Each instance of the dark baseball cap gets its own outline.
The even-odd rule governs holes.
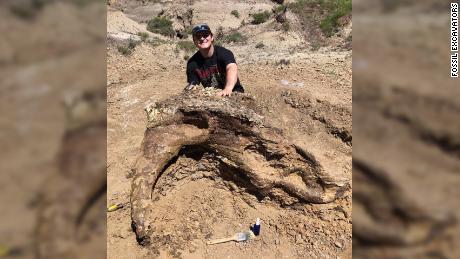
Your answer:
[[[195,26],[192,30],[192,34],[194,35],[199,32],[211,32],[210,27],[206,24],[202,23],[204,24],[199,24]]]

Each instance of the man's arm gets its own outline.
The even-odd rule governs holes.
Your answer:
[[[185,88],[185,90],[190,90],[196,88],[194,87],[200,83],[200,82],[197,76],[194,72],[194,71],[196,67],[196,63],[192,62],[191,63],[189,59],[189,62],[187,62],[186,74],[187,76],[187,84]]]
[[[226,66],[226,83],[224,88],[220,93],[219,91],[218,96],[230,96],[236,83],[237,83],[237,67],[236,63],[231,63]]]

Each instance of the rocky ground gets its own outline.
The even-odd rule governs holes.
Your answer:
[[[352,124],[351,115],[351,51],[341,48],[341,38],[336,36],[335,43],[314,51],[295,16],[287,11],[287,16],[291,23],[291,29],[285,32],[273,18],[260,25],[242,24],[242,20],[250,20],[249,14],[273,8],[276,4],[269,1],[253,1],[249,3],[241,1],[191,1],[148,3],[144,5],[121,1],[110,3],[108,14],[107,92],[108,110],[107,168],[108,203],[129,203],[132,177],[131,170],[138,155],[147,122],[144,107],[181,93],[186,83],[184,57],[190,53],[177,48],[177,39],[170,39],[146,31],[145,13],[154,14],[161,12],[176,14],[189,7],[193,9],[192,23],[206,21],[213,29],[222,26],[224,34],[236,29],[248,37],[246,42],[224,43],[235,55],[239,70],[239,77],[248,94],[253,95],[261,108],[261,114],[272,126],[282,130],[288,141],[306,146],[328,174],[351,185]],[[155,212],[155,242],[146,248],[139,245],[132,230],[129,206],[108,214],[108,258],[145,257],[176,258],[249,258],[255,255],[264,258],[351,258],[351,189],[334,202],[325,204],[294,203],[284,206],[269,200],[260,200],[252,194],[231,186],[228,181],[216,176],[211,169],[191,176],[190,168],[195,168],[197,161],[182,155],[170,167],[172,179],[160,178],[158,183],[165,182],[164,188],[154,192]],[[258,216],[262,222],[262,235],[246,243],[231,243],[209,246],[205,243],[208,239],[224,237],[248,229]],[[136,40],[138,32],[145,32],[150,36],[146,42],[139,42],[130,55],[122,55],[117,48],[131,38]],[[233,17],[230,12],[235,9],[239,10],[240,18]]]

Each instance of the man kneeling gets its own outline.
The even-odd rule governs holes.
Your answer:
[[[224,47],[218,46],[214,46],[214,37],[208,25],[206,24],[199,24],[193,28],[192,32],[193,36],[193,41],[195,45],[199,50],[187,61],[187,80],[188,84],[187,88],[190,89],[200,83],[205,87],[212,87],[222,89],[218,94],[218,96],[230,96],[233,91],[240,92],[245,92],[238,78],[236,61],[232,52]]]

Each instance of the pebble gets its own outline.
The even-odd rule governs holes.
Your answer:
[[[342,248],[342,244],[340,242],[336,242],[334,243],[336,247],[341,248]]]
[[[298,234],[296,237],[295,241],[297,242],[295,243],[301,243],[303,241],[302,238],[301,234]]]

